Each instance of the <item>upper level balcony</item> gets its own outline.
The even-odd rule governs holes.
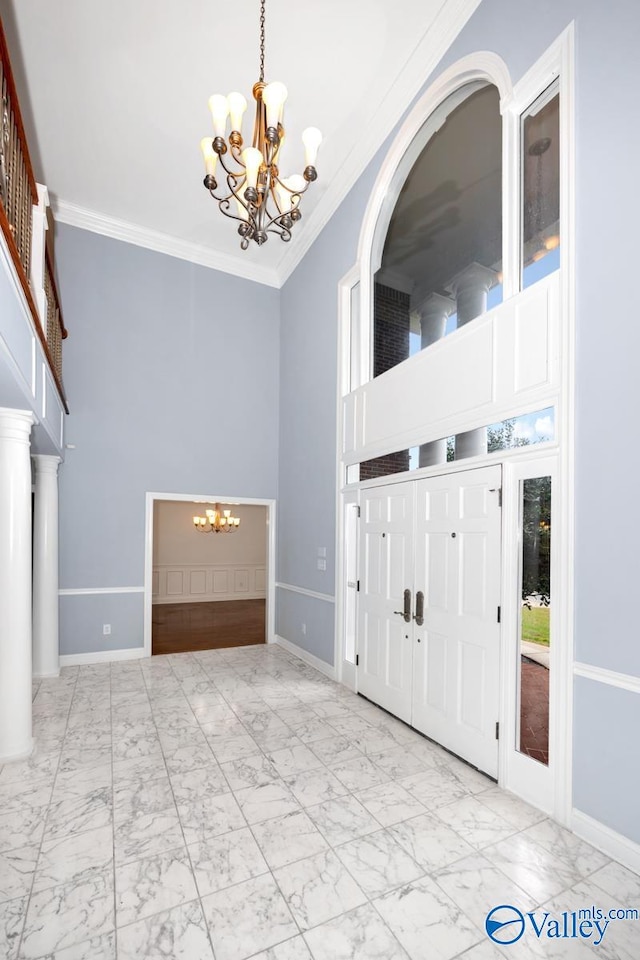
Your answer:
[[[0,407],[32,410],[35,417],[32,445],[35,453],[62,453],[64,414],[68,409],[62,377],[62,344],[67,335],[55,278],[52,222],[47,189],[35,180],[3,28],[0,20],[0,306]]]

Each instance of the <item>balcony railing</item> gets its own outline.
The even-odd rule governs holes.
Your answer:
[[[68,412],[62,379],[62,341],[67,335],[62,316],[60,302],[51,261],[47,252],[44,233],[46,226],[46,189],[39,190],[34,176],[3,28],[0,20],[0,225],[31,314],[36,333],[41,343],[62,401]]]

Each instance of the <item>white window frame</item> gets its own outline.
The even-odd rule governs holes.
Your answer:
[[[400,129],[381,167],[363,222],[356,264],[339,284],[339,342],[337,434],[337,570],[342,570],[344,501],[357,497],[362,484],[345,485],[345,466],[341,454],[343,446],[342,398],[369,380],[371,376],[373,277],[391,215],[410,169],[427,142],[446,117],[442,102],[472,83],[490,83],[498,87],[503,123],[503,295],[504,301],[520,292],[521,165],[520,160],[521,114],[558,78],[560,98],[560,167],[561,387],[560,396],[548,398],[555,407],[555,443],[549,448],[506,453],[502,461],[507,465],[506,499],[509,504],[513,495],[509,488],[519,469],[554,459],[554,630],[566,640],[554,650],[553,739],[549,750],[556,759],[552,802],[544,804],[558,821],[570,824],[573,690],[574,520],[575,245],[574,140],[574,28],[572,22],[516,85],[512,87],[508,70],[501,58],[491,52],[479,52],[457,62],[439,76],[415,105]],[[339,573],[336,578],[336,662],[338,679],[342,679],[344,586]],[[499,782],[506,787],[516,782],[510,766],[510,751],[501,745]],[[512,550],[517,518],[507,506],[505,513],[505,534]],[[359,322],[353,325],[351,313],[351,288],[359,282]],[[511,589],[505,554],[503,573],[503,599]],[[510,706],[503,695],[500,724],[508,723]],[[503,630],[503,664],[507,662],[508,631]],[[460,469],[482,464],[483,457],[457,465]],[[358,354],[346,353],[350,346]]]

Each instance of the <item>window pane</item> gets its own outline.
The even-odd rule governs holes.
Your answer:
[[[355,475],[355,471],[347,475],[347,482],[354,482],[383,477],[424,467],[464,459],[475,454],[467,451],[454,435],[359,463],[359,477]],[[515,449],[554,440],[555,434],[554,420],[555,409],[551,407],[477,429],[485,432],[487,452],[492,453],[497,451]]]
[[[546,765],[549,761],[549,672],[551,593],[551,477],[546,476],[524,480],[521,485],[521,600],[519,678],[519,732],[516,746],[519,751]]]
[[[523,166],[522,177],[523,210],[522,259],[522,283],[523,289],[559,268],[560,258],[559,207],[559,96],[556,84],[535,101],[522,119]]]
[[[465,100],[457,105],[459,91],[444,123],[428,142],[410,172],[400,194],[389,225],[380,269],[374,279],[374,323],[373,376],[378,376],[502,301],[501,270],[502,225],[502,127],[497,88],[488,85],[478,89],[474,84]]]

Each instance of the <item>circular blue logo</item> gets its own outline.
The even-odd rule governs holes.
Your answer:
[[[507,945],[515,943],[523,936],[525,928],[525,920],[521,910],[511,905],[501,905],[492,909],[488,914],[485,921],[485,927],[487,934],[491,940],[498,944]]]

